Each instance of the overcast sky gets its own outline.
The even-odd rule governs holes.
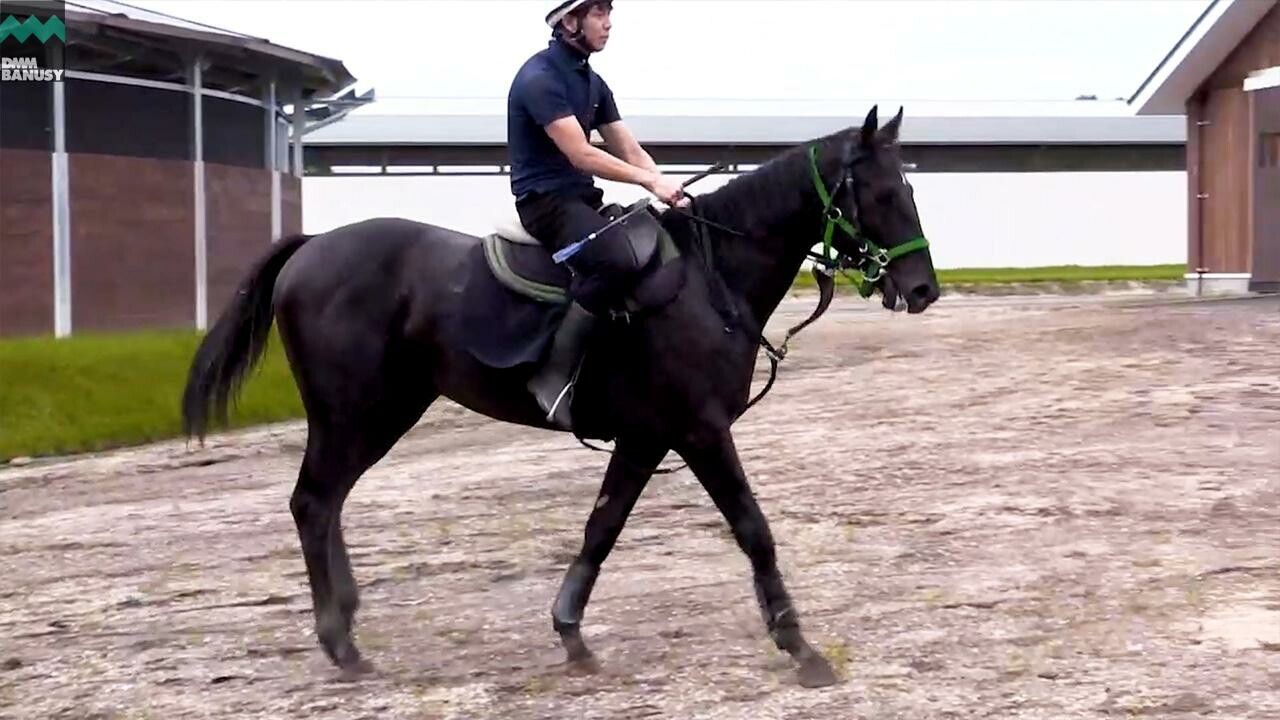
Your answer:
[[[607,49],[592,60],[625,108],[678,106],[681,99],[726,99],[745,108],[772,99],[833,101],[1021,101],[1070,100],[1083,93],[1106,99],[1129,96],[1208,4],[1202,0],[615,0],[613,36]],[[132,4],[258,36],[290,47],[341,59],[359,80],[359,88],[376,87],[381,107],[393,108],[392,98],[434,98],[397,102],[420,111],[500,111],[512,76],[525,57],[544,46],[549,34],[541,19],[553,2],[537,0],[127,0]]]

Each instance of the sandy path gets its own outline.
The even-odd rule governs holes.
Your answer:
[[[688,471],[654,479],[605,568],[583,626],[606,669],[594,678],[567,674],[549,620],[549,607],[596,491],[605,460],[556,435],[504,426],[442,404],[358,485],[344,515],[363,600],[358,640],[380,673],[357,683],[339,683],[314,643],[303,567],[287,504],[304,437],[296,424],[221,437],[200,451],[174,443],[0,471],[0,718],[855,718],[1280,717],[1280,303],[1270,300],[1137,306],[1115,299],[947,300],[924,317],[890,316],[849,298],[797,340],[773,394],[738,425],[738,446],[779,545],[784,571],[810,637],[838,665],[845,682],[820,692],[797,687],[790,663],[771,650],[755,607],[747,564]],[[796,320],[809,306],[789,303],[777,326]]]

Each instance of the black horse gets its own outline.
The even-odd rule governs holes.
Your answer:
[[[594,664],[579,627],[594,582],[645,485],[670,449],[682,457],[720,510],[752,567],[754,584],[766,626],[775,643],[797,660],[801,684],[816,687],[837,681],[829,663],[807,643],[776,563],[774,541],[739,461],[730,427],[746,406],[764,328],[815,245],[830,237],[820,262],[837,269],[854,268],[883,296],[884,306],[922,313],[940,292],[898,148],[902,110],[881,128],[873,107],[863,123],[792,149],[696,200],[691,210],[667,209],[660,220],[678,251],[679,289],[651,307],[602,325],[580,368],[572,410],[577,436],[616,441],[579,554],[568,568],[552,608],[552,620],[572,663]],[[204,437],[212,420],[225,422],[227,404],[264,350],[274,318],[306,410],[309,436],[291,504],[311,588],[317,635],[326,655],[346,673],[367,670],[350,634],[359,600],[339,520],[344,501],[361,474],[379,460],[440,395],[497,420],[541,428],[551,427],[525,386],[534,364],[494,367],[466,348],[458,320],[474,297],[474,259],[481,239],[427,224],[384,218],[354,223],[322,234],[282,238],[259,260],[195,354],[182,404],[188,436]]]

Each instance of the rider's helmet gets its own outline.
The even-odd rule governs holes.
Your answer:
[[[557,3],[555,7],[546,15],[545,20],[546,24],[553,29],[557,29],[560,23],[565,16],[585,5],[596,4],[604,0],[565,0]]]

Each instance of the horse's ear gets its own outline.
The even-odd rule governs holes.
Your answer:
[[[862,125],[860,136],[861,145],[868,148],[871,146],[878,126],[878,105],[873,105]]]
[[[889,141],[894,142],[898,140],[901,122],[904,114],[904,109],[900,105],[900,109],[894,117],[882,127],[880,131]]]

